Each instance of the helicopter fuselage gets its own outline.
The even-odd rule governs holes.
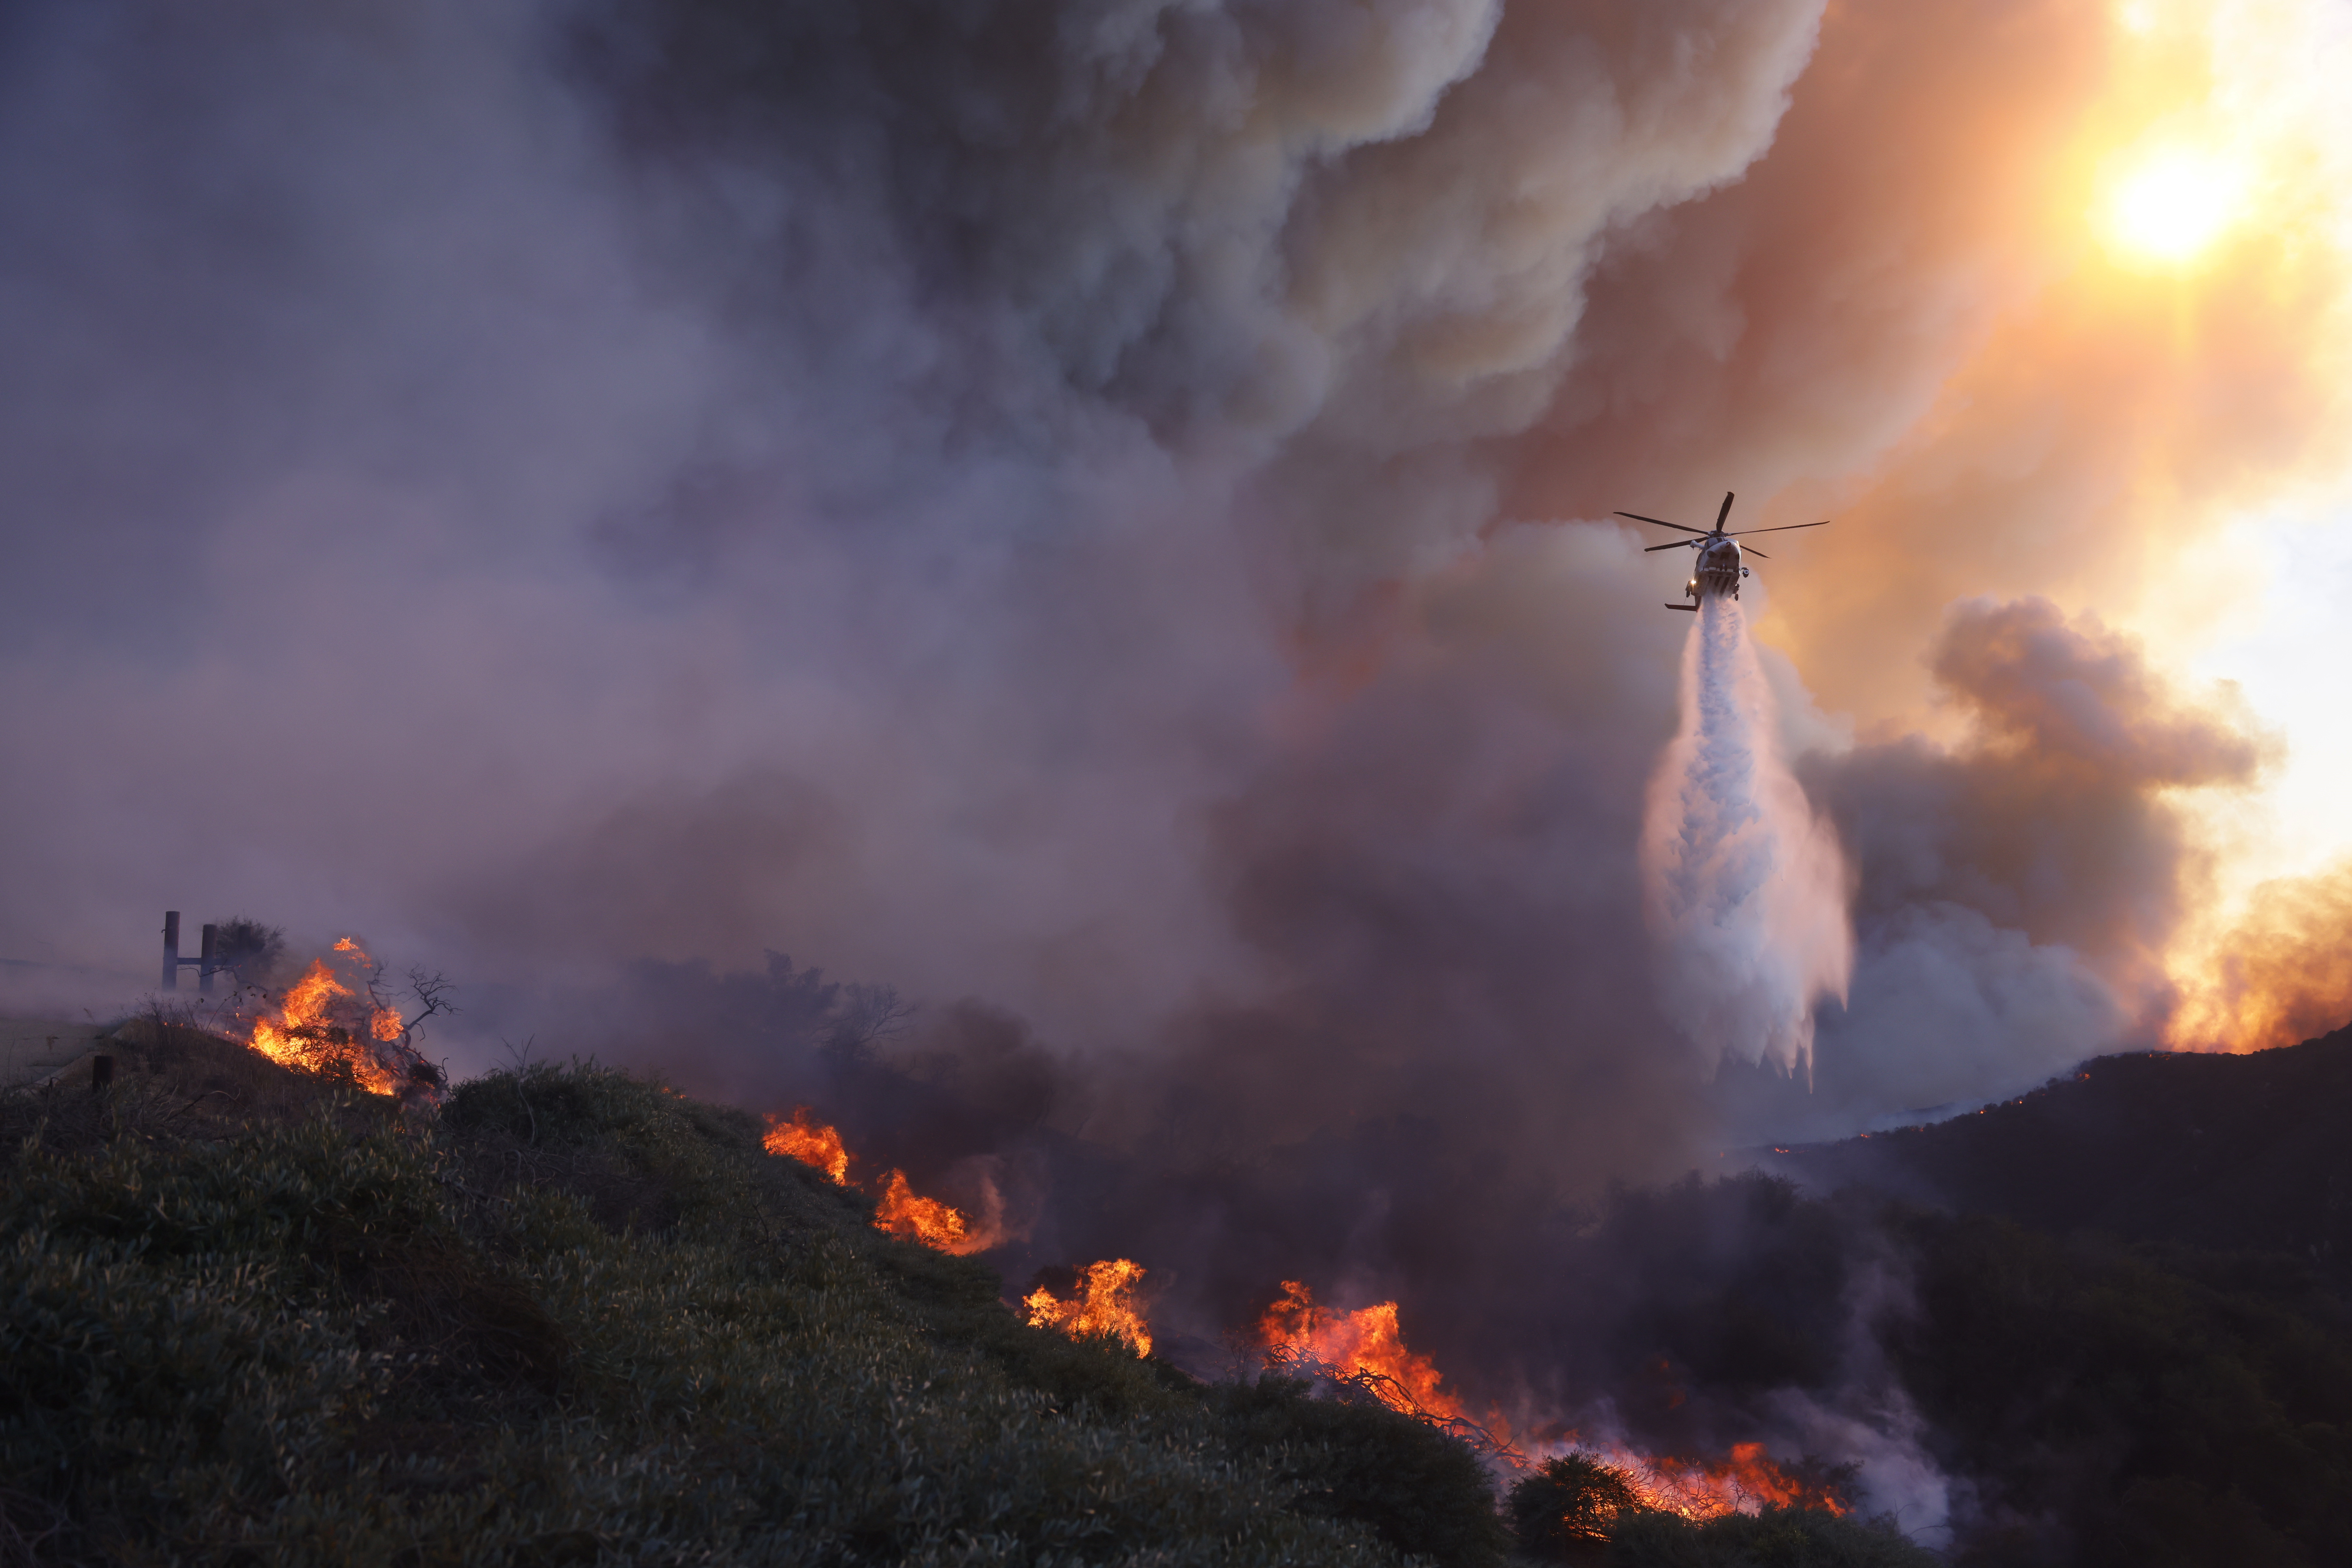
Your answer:
[[[1735,539],[1715,535],[1696,543],[1696,555],[1692,574],[1685,585],[1685,595],[1695,605],[1709,595],[1738,597],[1740,583],[1746,573],[1741,557],[1741,547]]]
[[[1712,531],[1643,514],[1621,511],[1614,515],[1677,531],[1690,537],[1645,547],[1645,553],[1690,547],[1695,552],[1692,574],[1685,584],[1686,603],[1668,603],[1664,608],[1696,612],[1706,596],[1738,598],[1741,583],[1749,574],[1737,533],[1776,532],[1826,526],[1827,521],[1785,525],[1730,531],[1724,527],[1736,497],[1727,490]],[[1760,548],[1754,552],[1760,559],[1766,555]]]

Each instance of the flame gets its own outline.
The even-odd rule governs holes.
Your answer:
[[[1462,1417],[1460,1402],[1439,1389],[1440,1375],[1431,1357],[1412,1352],[1402,1342],[1396,1301],[1387,1301],[1342,1315],[1316,1304],[1307,1287],[1297,1281],[1283,1281],[1283,1296],[1269,1307],[1259,1322],[1260,1342],[1269,1350],[1313,1360],[1341,1370],[1344,1376],[1371,1375],[1371,1391],[1394,1409],[1447,1419]]]
[[[809,1107],[795,1108],[789,1120],[772,1114],[762,1145],[769,1153],[793,1158],[825,1173],[836,1185],[845,1185],[850,1155],[836,1128],[816,1121]]]
[[[964,1215],[950,1205],[914,1194],[902,1171],[894,1169],[887,1173],[884,1192],[876,1207],[876,1227],[901,1238],[916,1240],[940,1250],[959,1254],[978,1249],[971,1245]]]
[[[1838,1516],[1851,1509],[1826,1485],[1789,1472],[1769,1458],[1762,1442],[1736,1443],[1727,1458],[1712,1461],[1692,1458],[1645,1455],[1618,1443],[1582,1441],[1572,1431],[1567,1435],[1570,1447],[1622,1473],[1643,1506],[1696,1521],[1736,1512],[1757,1513],[1768,1507],[1792,1507],[1822,1510]]]
[[[1307,1285],[1285,1280],[1282,1296],[1266,1310],[1259,1323],[1260,1342],[1274,1354],[1319,1363],[1347,1376],[1368,1376],[1366,1387],[1391,1408],[1494,1438],[1499,1458],[1515,1466],[1525,1464],[1498,1413],[1483,1428],[1466,1420],[1460,1399],[1440,1388],[1440,1374],[1432,1358],[1413,1352],[1403,1342],[1394,1300],[1341,1314],[1316,1303]],[[1622,1473],[1641,1505],[1696,1521],[1736,1511],[1754,1513],[1773,1506],[1821,1509],[1842,1516],[1849,1508],[1822,1482],[1787,1470],[1770,1459],[1762,1442],[1737,1443],[1723,1459],[1644,1455],[1618,1442],[1584,1443],[1574,1430],[1552,1429],[1565,1448],[1575,1448]]]
[[[287,993],[277,1017],[256,1020],[248,1040],[249,1047],[281,1065],[312,1073],[346,1070],[362,1088],[378,1094],[396,1094],[404,1085],[404,1077],[388,1067],[370,1040],[390,1044],[400,1040],[404,1031],[396,1011],[380,1006],[338,977],[324,958],[316,960]],[[338,952],[355,953],[363,963],[367,956],[347,937],[335,944]]]
[[[876,1228],[958,1256],[986,1250],[1008,1239],[1002,1215],[1003,1200],[992,1180],[982,1180],[982,1215],[977,1226],[963,1212],[948,1204],[915,1194],[901,1169],[888,1171],[876,1205]],[[836,1184],[848,1185],[847,1172],[853,1156],[836,1128],[819,1121],[809,1107],[795,1108],[789,1120],[771,1113],[761,1146],[771,1154],[792,1158],[824,1172]]]
[[[1134,1293],[1146,1270],[1129,1259],[1122,1258],[1093,1262],[1083,1271],[1076,1294],[1067,1301],[1057,1298],[1042,1286],[1024,1299],[1028,1323],[1034,1327],[1055,1327],[1073,1336],[1112,1334],[1129,1343],[1139,1356],[1150,1355],[1152,1342],[1145,1318],[1134,1300]]]

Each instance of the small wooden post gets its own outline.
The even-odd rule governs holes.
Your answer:
[[[218,927],[212,922],[202,925],[199,966],[199,992],[207,995],[211,993],[213,978],[217,967],[216,954]]]
[[[112,1055],[100,1054],[93,1057],[92,1063],[91,1090],[94,1095],[102,1093],[110,1086],[115,1063]]]
[[[180,912],[175,910],[167,910],[164,917],[163,936],[163,952],[161,982],[161,988],[167,991],[176,991],[178,973],[181,963],[179,956],[179,936]]]

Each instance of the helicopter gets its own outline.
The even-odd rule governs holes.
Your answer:
[[[1738,598],[1741,580],[1749,574],[1738,540],[1744,534],[1826,526],[1829,521],[1727,533],[1724,525],[1736,496],[1727,491],[1712,532],[1639,514],[1618,510],[1614,515],[1675,529],[1698,537],[1645,548],[1645,552],[1686,547],[1697,551],[1694,571],[1685,588],[1689,603],[1667,603],[1664,607],[1696,613],[1704,597],[1712,595]],[[1765,559],[1763,552],[1748,546],[1748,552]]]

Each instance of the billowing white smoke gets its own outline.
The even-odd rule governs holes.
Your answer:
[[[1648,921],[1658,947],[1662,1004],[1668,1016],[1704,1051],[1811,1068],[1815,1000],[1846,995],[1854,949],[1842,854],[1831,826],[1818,817],[1778,752],[1770,696],[1737,600],[1712,595],[1704,600],[1683,656],[1680,728],[1650,785],[1642,846]]]

